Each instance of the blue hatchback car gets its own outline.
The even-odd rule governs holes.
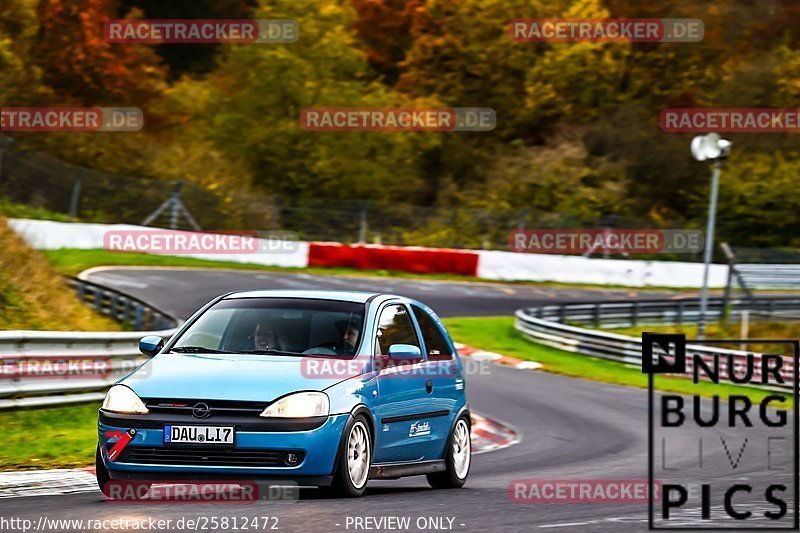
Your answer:
[[[303,486],[329,487],[342,496],[361,496],[369,479],[390,479],[424,474],[433,488],[454,488],[464,486],[471,464],[470,414],[466,400],[463,368],[450,337],[434,311],[418,301],[394,295],[336,291],[246,291],[217,297],[192,316],[168,342],[153,336],[141,339],[140,350],[152,358],[111,387],[99,412],[96,470],[99,487],[108,497],[111,480],[136,480],[144,484],[167,480],[283,480]]]

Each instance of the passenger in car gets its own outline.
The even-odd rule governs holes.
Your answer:
[[[352,322],[341,323],[341,322],[336,325],[341,325],[342,331],[342,337],[336,345],[335,350],[339,355],[354,355],[356,349],[360,332],[360,328],[359,325]]]

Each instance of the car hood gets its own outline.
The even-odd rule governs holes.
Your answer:
[[[343,380],[342,376],[330,377],[307,377],[303,375],[303,362],[310,359],[300,357],[253,355],[175,354],[159,354],[120,381],[142,398],[226,400],[269,402],[289,393],[299,391],[320,391]]]

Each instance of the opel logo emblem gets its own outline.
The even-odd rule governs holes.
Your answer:
[[[208,417],[210,414],[210,408],[207,404],[203,403],[198,403],[193,406],[192,411],[192,415],[196,418],[202,419]]]

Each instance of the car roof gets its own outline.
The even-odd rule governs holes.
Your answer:
[[[314,299],[335,300],[359,303],[365,303],[372,298],[376,296],[394,297],[392,295],[370,292],[331,290],[252,290],[250,291],[240,291],[229,294],[223,299],[252,298],[285,298]]]

